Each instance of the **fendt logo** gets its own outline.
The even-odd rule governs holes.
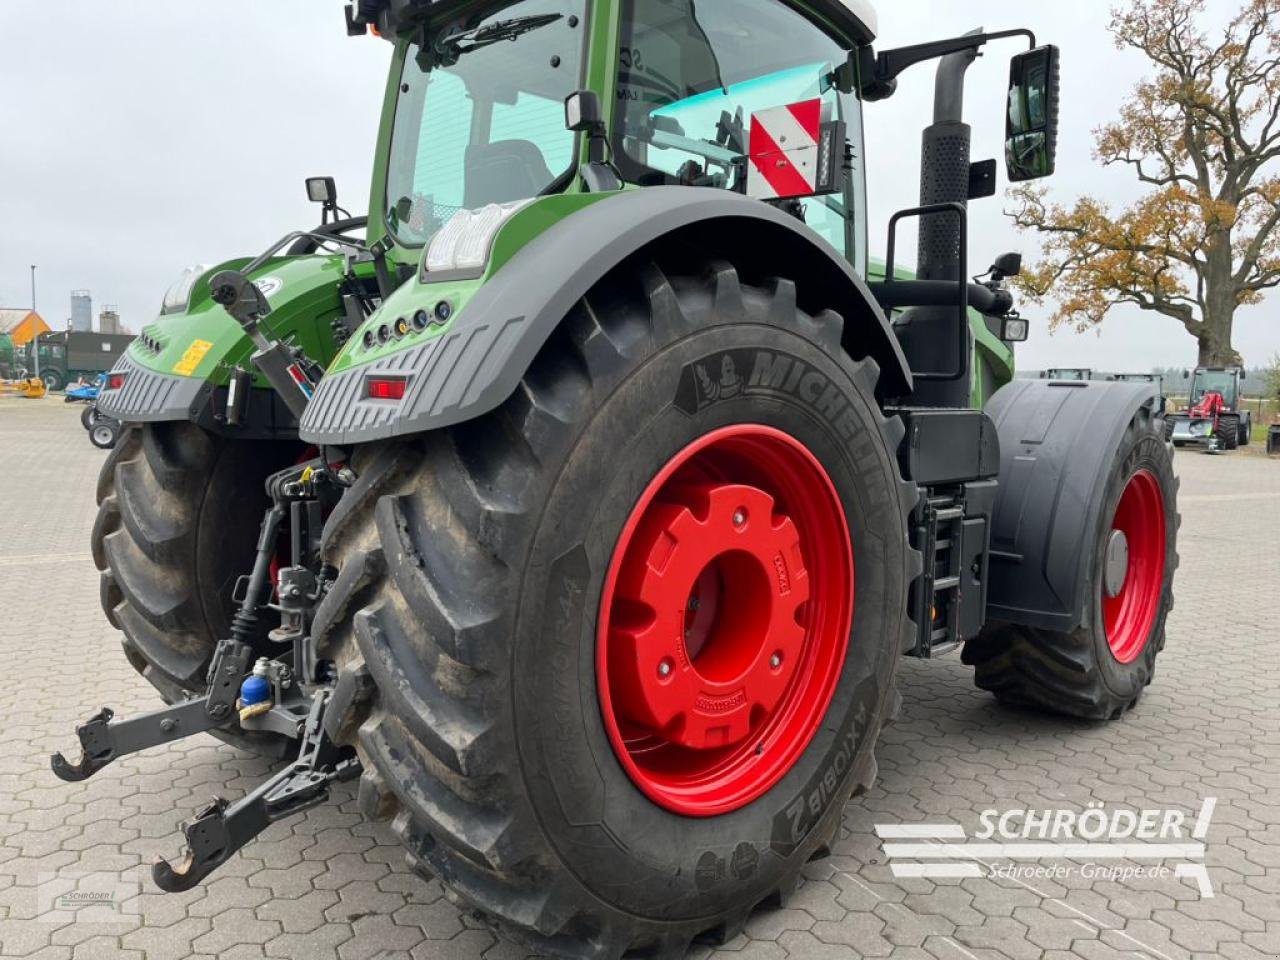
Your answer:
[[[895,877],[956,878],[987,877],[1013,879],[1030,878],[1063,879],[1070,876],[1116,882],[1144,879],[1184,878],[1194,881],[1203,899],[1215,896],[1204,861],[1205,842],[1217,800],[1206,797],[1195,819],[1176,809],[1107,809],[1102,803],[1091,803],[1083,810],[988,809],[979,813],[979,825],[971,841],[962,825],[953,823],[921,824],[876,824],[876,831]]]

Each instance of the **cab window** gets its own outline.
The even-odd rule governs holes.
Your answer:
[[[585,0],[520,0],[443,27],[428,39],[429,53],[411,43],[405,59],[388,163],[385,214],[389,228],[399,241],[412,247],[424,244],[460,209],[473,209],[535,197],[569,181],[575,136],[564,127],[564,98],[581,87],[585,26]]]
[[[852,93],[838,90],[832,73],[849,59],[848,48],[780,0],[736,0],[732,3],[696,3],[692,0],[624,0],[615,128],[615,156],[626,181],[640,185],[681,184],[746,192],[747,153],[753,115],[758,111],[820,98],[826,115],[846,122],[853,166],[843,195],[805,198],[801,203],[807,224],[864,272],[865,243],[865,196],[860,102]]]

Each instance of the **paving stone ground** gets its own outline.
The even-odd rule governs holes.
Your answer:
[[[1135,712],[1112,724],[1095,726],[1005,709],[971,686],[970,671],[954,658],[902,664],[902,718],[882,737],[879,785],[849,807],[833,858],[813,865],[788,908],[757,914],[742,935],[718,952],[697,948],[697,960],[880,957],[947,960],[1113,960],[1263,960],[1280,956],[1280,678],[1274,622],[1280,596],[1280,462],[1246,454],[1215,457],[1179,452],[1183,519],[1176,605],[1154,683]],[[151,885],[147,865],[156,854],[179,854],[177,824],[217,792],[235,797],[266,775],[267,765],[203,735],[120,761],[85,784],[62,784],[48,770],[50,751],[73,751],[73,725],[106,703],[124,715],[156,706],[151,689],[126,663],[99,608],[97,575],[88,554],[95,480],[104,454],[91,448],[77,421],[78,407],[47,401],[0,400],[0,659],[6,692],[0,703],[0,956],[43,958],[343,958],[427,958],[513,960],[524,955],[448,903],[438,882],[422,882],[406,870],[399,848],[385,826],[361,821],[351,789],[340,789],[335,802],[273,827],[220,869],[209,883],[183,895],[162,895]],[[1204,857],[1215,896],[1205,899],[1192,881],[1168,877],[1116,882],[1082,875],[1084,864],[1057,878],[894,879],[874,824],[959,823],[972,837],[984,809],[1173,808],[1194,818],[1207,797],[1217,798]]]

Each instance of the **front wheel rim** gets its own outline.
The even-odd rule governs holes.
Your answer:
[[[597,638],[597,685],[605,727],[619,761],[638,788],[659,806],[685,816],[716,816],[741,808],[767,792],[796,764],[824,719],[845,661],[855,601],[853,555],[847,521],[833,482],[815,456],[793,436],[763,425],[735,425],[709,433],[680,451],[654,477],[631,512],[617,541],[602,596]]]
[[[1161,604],[1165,569],[1166,523],[1164,501],[1158,478],[1150,471],[1142,468],[1130,478],[1121,495],[1111,525],[1111,530],[1123,533],[1128,546],[1128,564],[1122,583],[1113,597],[1104,589],[1102,603],[1104,626],[1108,644],[1115,659],[1122,664],[1134,662],[1146,647]]]

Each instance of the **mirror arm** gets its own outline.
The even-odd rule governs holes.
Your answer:
[[[1035,33],[1028,29],[1020,28],[1010,30],[976,34],[885,50],[875,56],[873,71],[865,71],[864,76],[870,73],[864,84],[866,88],[883,90],[891,89],[898,76],[911,66],[954,53],[977,49],[992,41],[1018,36],[1027,38],[1029,42],[1028,50],[1036,47]]]

